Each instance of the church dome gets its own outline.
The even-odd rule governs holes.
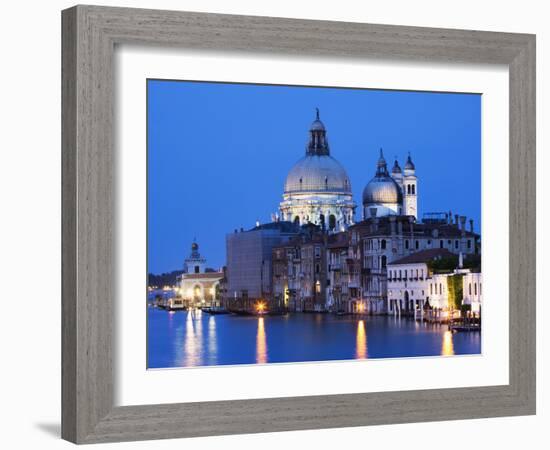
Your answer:
[[[394,180],[389,176],[380,177],[376,176],[364,187],[362,199],[363,205],[378,204],[387,204],[389,203],[394,204],[402,202],[402,196],[400,188]]]
[[[351,184],[348,176],[344,168],[334,158],[329,155],[306,155],[294,165],[287,176],[284,189],[284,193],[317,192],[331,192],[351,194]]]
[[[402,203],[402,195],[400,187],[393,178],[389,175],[385,159],[383,155],[382,149],[380,149],[380,156],[377,163],[377,171],[374,178],[366,185],[363,191],[362,201],[364,206],[367,206],[377,204],[398,204]]]
[[[293,166],[287,176],[284,189],[285,194],[316,192],[340,193],[351,194],[351,184],[345,169],[331,156],[325,126],[321,121],[319,115],[319,111],[317,107],[315,120],[311,124],[309,132],[309,140],[306,149],[306,155]]]

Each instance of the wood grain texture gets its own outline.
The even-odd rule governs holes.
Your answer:
[[[533,35],[319,21],[86,6],[77,6],[63,12],[62,102],[63,242],[62,320],[63,388],[62,436],[71,442],[86,443],[277,431],[532,414],[535,409],[535,39]],[[113,316],[115,297],[116,256],[113,252],[116,196],[113,174],[116,157],[113,134],[113,56],[115,43],[182,47],[206,51],[217,50],[341,58],[374,58],[509,65],[510,78],[510,384],[503,386],[339,395],[122,407],[113,407]]]

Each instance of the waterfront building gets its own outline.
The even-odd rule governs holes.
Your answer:
[[[463,278],[463,302],[465,305],[469,305],[470,311],[475,314],[481,314],[482,296],[482,276],[481,272],[468,272]]]
[[[182,298],[185,306],[193,308],[219,306],[221,300],[220,291],[220,283],[224,276],[223,271],[215,271],[206,267],[206,259],[199,252],[199,247],[197,243],[193,242],[191,248],[191,253],[184,263],[184,273],[178,278],[178,298]]]
[[[424,309],[427,304],[436,308],[442,309],[447,307],[447,285],[446,280],[438,279],[444,275],[433,275],[430,271],[429,262],[446,258],[450,258],[454,256],[449,250],[437,248],[420,251],[394,261],[388,264],[388,284],[387,311],[394,314],[409,313]]]
[[[423,314],[424,310],[439,311],[446,311],[453,309],[468,310],[476,314],[480,313],[481,297],[481,282],[482,276],[478,265],[480,261],[473,256],[465,260],[472,268],[463,268],[463,254],[458,256],[445,249],[432,249],[418,252],[388,264],[388,292],[387,309],[388,313],[397,315],[406,314],[418,316]],[[458,283],[454,282],[458,277]]]
[[[227,268],[227,279],[224,302],[227,308],[237,311],[247,311],[252,309],[254,304],[260,301],[267,301],[273,298],[272,285],[272,251],[273,247],[285,242],[298,235],[299,227],[293,223],[285,221],[276,221],[257,226],[249,230],[236,230],[226,236]]]
[[[273,295],[274,307],[292,311],[306,312],[319,311],[324,311],[326,307],[327,269],[326,264],[327,260],[326,256],[328,235],[318,226],[309,224],[301,227],[299,235],[280,245],[274,247],[272,251],[273,271]]]
[[[291,221],[299,225],[310,223],[317,225],[331,232],[343,231],[354,222],[354,213],[356,206],[353,200],[350,180],[345,169],[331,154],[325,125],[321,122],[318,108],[316,118],[311,125],[309,132],[309,139],[306,149],[306,154],[292,167],[287,176],[284,187],[283,199],[279,207],[281,221]]]

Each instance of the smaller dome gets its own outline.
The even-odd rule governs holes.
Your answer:
[[[402,194],[400,189],[396,182],[390,176],[376,176],[366,186],[364,189],[362,199],[364,206],[375,204],[397,204],[402,203]]]
[[[415,166],[413,162],[412,161],[410,154],[409,154],[405,165],[404,168],[406,170],[415,170]]]

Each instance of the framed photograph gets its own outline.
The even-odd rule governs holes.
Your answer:
[[[76,6],[62,12],[63,34],[63,305],[62,436],[70,442],[86,443],[247,433],[535,414],[535,39],[534,35],[87,6]]]

